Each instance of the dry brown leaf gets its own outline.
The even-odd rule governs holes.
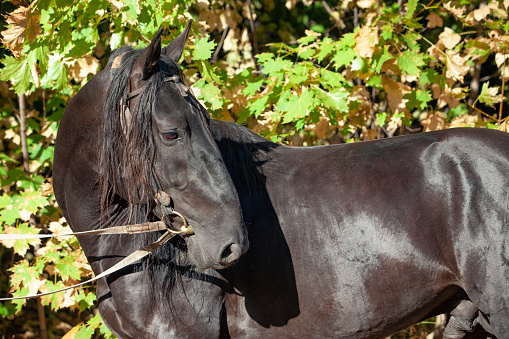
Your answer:
[[[430,85],[432,86],[431,87],[433,98],[433,99],[437,99],[439,98],[441,93],[441,89],[439,84],[434,83]]]
[[[402,97],[409,92],[410,92],[411,88],[404,84],[395,81],[386,75],[382,75],[382,79],[383,87],[387,94],[388,103],[391,110],[394,114],[407,111],[406,107],[406,103],[409,100]]]
[[[447,51],[446,54],[445,63],[447,68],[446,73],[446,77],[459,81],[463,84],[464,76],[468,74],[470,67],[467,62],[471,56],[467,56],[461,57],[458,51]]]
[[[502,64],[503,66],[505,60],[509,59],[509,54],[503,54],[499,52],[500,53],[496,53],[495,58],[496,63],[498,68],[502,67]]]
[[[469,17],[473,17],[475,21],[480,21],[485,19],[490,13],[490,7],[488,6],[484,6],[480,8],[475,10],[467,15],[467,19],[468,21]]]
[[[464,12],[466,11],[466,6],[459,7],[455,7],[449,2],[447,3],[443,3],[444,8],[448,11],[452,13],[455,17],[459,18],[463,17]]]
[[[466,127],[474,127],[479,120],[479,115],[475,115],[463,114],[452,119],[451,123],[447,123],[447,128]]]
[[[388,60],[383,63],[381,68],[381,72],[390,76],[393,75],[399,75],[402,73],[401,72],[397,64],[397,59],[395,58],[391,58],[393,59]]]
[[[358,1],[356,3],[358,7],[366,9],[373,7],[376,2],[375,0],[356,0]]]
[[[330,124],[329,119],[322,117],[321,116],[319,121],[316,125],[314,129],[315,136],[319,139],[325,139],[327,136],[330,130]]]
[[[25,209],[22,209],[19,214],[20,214],[20,219],[24,221],[29,221],[32,215],[33,214]]]
[[[10,226],[5,224],[3,233],[6,234],[21,234],[21,230],[15,227]],[[12,240],[8,239],[10,240],[0,240],[0,242],[4,246],[8,248],[13,248],[16,242],[16,240]],[[26,244],[20,247],[19,247],[16,253],[22,256],[24,256],[28,250],[29,249],[29,245],[25,243]],[[41,243],[40,239],[33,239],[29,241],[31,245],[39,244]],[[9,209],[9,206],[5,207]]]
[[[435,45],[431,45],[427,50],[428,54],[437,60],[441,60],[443,57],[443,51],[445,50],[445,46],[443,42],[440,39]]]
[[[428,21],[427,27],[429,28],[442,27],[443,25],[443,20],[437,13],[433,12],[426,17],[426,18]]]
[[[461,36],[453,31],[450,27],[445,27],[443,32],[439,35],[439,41],[441,41],[447,49],[453,49],[461,40]]]
[[[78,82],[83,84],[87,81],[88,74],[95,74],[99,65],[98,60],[94,57],[90,55],[86,55],[86,56],[74,61],[68,65],[69,72],[70,76]]]
[[[375,129],[363,129],[362,133],[361,131],[361,136],[360,136],[362,140],[375,140],[378,136],[378,131]]]
[[[286,1],[285,5],[288,10],[292,10],[296,5],[298,2],[298,0],[286,0]]]
[[[1,32],[2,37],[2,43],[8,47],[16,58],[20,57],[21,50],[26,37],[28,37],[30,43],[34,43],[35,37],[40,33],[40,26],[37,17],[32,14],[29,7],[22,6],[14,11],[4,16],[7,23],[11,25],[10,28]]]
[[[509,122],[508,124],[509,119],[508,121],[507,119],[503,121],[498,128],[498,130],[505,132],[509,132]]]
[[[50,222],[48,229],[54,234],[61,234],[68,233],[72,233],[71,227],[62,225],[62,223],[58,222]],[[68,237],[60,237],[58,236],[54,238],[59,241],[64,241],[68,239]]]
[[[363,26],[357,33],[355,37],[356,41],[355,49],[359,55],[364,58],[371,58],[374,52],[375,52],[375,48],[378,43],[378,31],[375,27],[375,30],[372,30],[370,26]]]
[[[438,108],[442,108],[446,105],[447,105],[451,108],[455,108],[456,107],[460,104],[460,100],[464,98],[466,95],[465,91],[464,93],[464,88],[459,87],[455,88],[451,88],[447,83],[444,89],[441,93],[437,103]]]
[[[108,0],[108,2],[112,5],[112,9],[117,10],[121,10],[126,6],[122,1],[112,0]]]
[[[45,279],[40,280],[35,277],[32,276],[32,278],[27,284],[27,286],[29,290],[28,295],[33,295],[37,294],[40,288],[46,284],[47,280]]]
[[[421,124],[424,128],[423,127],[423,132],[433,131],[445,129],[446,127],[446,119],[445,115],[441,112],[435,112],[435,113],[431,115],[426,119],[422,121],[421,120]]]

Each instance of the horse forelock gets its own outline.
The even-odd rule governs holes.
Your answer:
[[[131,70],[142,50],[134,50],[129,47],[124,47],[112,53],[107,67],[110,71],[111,77],[104,103],[102,125],[103,136],[99,153],[100,182],[102,186],[101,207],[104,216],[108,214],[108,208],[115,194],[119,195],[131,205],[148,205],[153,195],[152,178],[152,168],[155,157],[155,146],[152,133],[152,114],[158,91],[161,87],[165,76],[178,74],[179,70],[178,64],[163,56],[151,77],[146,82],[142,93],[129,106],[130,114],[129,118],[121,111],[121,99],[126,96]]]

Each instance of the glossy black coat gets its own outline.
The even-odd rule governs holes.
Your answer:
[[[188,217],[197,234],[184,242],[177,239],[166,245],[146,262],[135,265],[98,282],[97,294],[100,313],[109,328],[120,338],[380,338],[434,315],[454,310],[462,300],[470,300],[484,321],[486,329],[501,339],[509,337],[509,243],[508,204],[509,134],[485,129],[454,129],[369,142],[319,147],[288,147],[274,144],[235,124],[200,118],[196,109],[181,97],[177,89],[168,84],[159,92],[153,119],[154,138],[177,123],[190,132],[179,148],[156,144],[158,154],[154,168],[174,202],[175,208]],[[54,189],[59,204],[72,229],[79,231],[122,224],[128,220],[128,202],[119,195],[110,203],[108,216],[102,215],[98,152],[105,96],[111,79],[111,69],[107,68],[91,79],[71,101],[60,124],[54,158]],[[94,271],[98,274],[150,241],[150,237],[133,235],[78,238]],[[191,263],[175,261],[175,256],[187,257],[186,246],[209,253],[221,253],[225,245],[234,242],[247,249],[246,228],[251,248],[233,264],[221,262],[221,258],[190,258]],[[157,211],[147,206],[129,220],[157,219]],[[175,53],[180,55],[183,43],[179,42]]]

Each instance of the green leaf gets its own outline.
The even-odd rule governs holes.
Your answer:
[[[205,101],[209,104],[209,107],[213,110],[217,110],[221,108],[222,108],[223,102],[223,98],[221,90],[212,84],[206,84],[202,85],[200,94],[197,99],[201,99]]]
[[[337,70],[343,66],[348,66],[354,59],[357,55],[357,52],[353,49],[345,49],[347,50],[342,50],[338,51],[331,61],[334,65],[335,69]]]
[[[328,37],[325,37],[320,45],[320,49],[319,52],[316,56],[317,60],[319,63],[325,58],[329,55],[330,55],[334,48],[333,40]]]
[[[479,101],[493,108],[495,104],[500,103],[504,100],[502,94],[498,94],[499,92],[499,87],[489,87],[489,82],[487,82],[483,84],[481,92],[479,95]]]
[[[80,275],[80,269],[75,266],[74,262],[67,261],[61,260],[61,261],[56,263],[56,267],[61,275],[63,280],[67,280],[69,277],[76,280],[79,280],[81,276]]]
[[[271,77],[279,75],[290,69],[292,66],[292,62],[288,60],[284,60],[283,58],[279,57],[275,58],[277,59],[270,59],[266,61],[263,65],[263,70],[261,71],[265,74],[269,75]]]
[[[41,84],[47,88],[61,89],[68,85],[68,72],[63,59],[63,55],[57,52],[53,52],[55,53],[49,55],[48,66],[47,73],[43,76],[41,80]]]
[[[377,113],[377,121],[379,125],[379,126],[383,127],[384,126],[387,119],[387,113],[383,112],[381,113]]]
[[[215,47],[215,43],[212,41],[208,41],[208,39],[206,38],[201,38],[196,40],[195,44],[195,48],[192,53],[194,61],[199,60],[206,60],[210,59],[213,53],[213,51]]]
[[[424,66],[425,64],[423,55],[408,50],[401,53],[398,58],[397,63],[401,71],[414,76],[419,76],[421,71],[420,67]]]
[[[385,45],[383,49],[383,51],[375,53],[373,57],[374,63],[374,65],[376,65],[375,69],[376,73],[380,73],[381,71],[382,66],[386,61],[394,58],[394,57],[389,51],[389,46]]]
[[[336,90],[327,93],[325,99],[322,101],[326,107],[328,107],[340,112],[347,112],[349,108],[348,109],[347,97],[351,94],[347,91],[343,90]]]
[[[27,59],[19,60],[13,57],[7,56],[3,59],[3,63],[5,67],[0,70],[0,80],[7,81],[11,81],[14,91],[19,95],[24,93],[32,87],[32,77],[31,73],[30,66]]]
[[[385,40],[392,40],[393,38],[393,34],[394,26],[390,24],[385,24],[387,25],[382,26],[382,30],[381,37]]]
[[[407,5],[408,7],[407,14],[406,12],[405,18],[407,19],[411,19],[413,16],[417,7],[418,1],[419,0],[409,0]]]
[[[246,82],[246,87],[242,90],[242,94],[246,95],[247,96],[252,96],[260,89],[263,84],[265,80],[263,78],[256,81],[250,82]]]
[[[402,97],[409,100],[406,104],[406,108],[413,112],[414,108],[422,111],[427,107],[427,103],[432,100],[431,94],[429,92],[418,89],[413,89],[412,91],[406,94]]]
[[[290,95],[288,101],[279,103],[279,101],[277,105],[277,109],[282,112],[286,112],[283,117],[283,123],[288,123],[293,121],[299,118],[305,117],[308,111],[312,107],[314,100],[313,92],[305,89],[303,93],[298,97],[294,95]]]
[[[314,48],[308,47],[304,47],[299,50],[299,54],[298,54],[301,59],[306,60],[310,59],[314,56],[316,51]]]
[[[267,104],[269,97],[270,96],[266,95],[256,100],[248,106],[249,112],[255,116],[256,117],[258,117],[267,108]]]
[[[406,35],[403,36],[403,39],[411,51],[418,53],[420,50],[420,45],[418,42],[422,37],[420,34],[413,31],[409,31]],[[388,46],[383,46],[386,47]]]

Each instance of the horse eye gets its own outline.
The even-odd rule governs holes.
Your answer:
[[[162,134],[163,138],[167,140],[174,140],[178,139],[179,136],[177,132],[167,132]]]

